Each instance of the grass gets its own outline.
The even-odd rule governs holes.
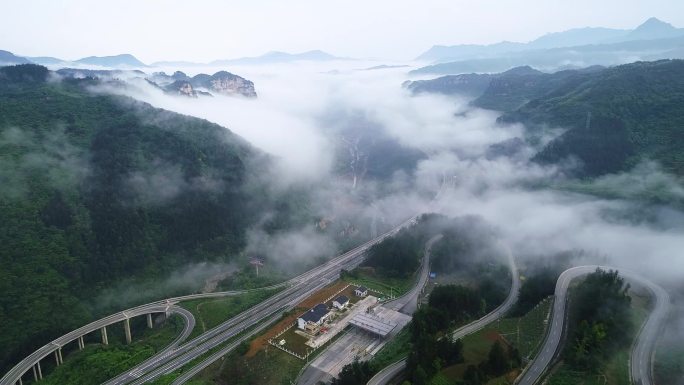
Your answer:
[[[577,371],[562,362],[555,368],[547,382],[550,385],[626,385],[630,384],[629,377],[629,360],[632,346],[630,345],[618,351],[608,360],[602,363],[597,373],[590,373],[582,371]],[[629,294],[632,298],[631,315],[633,323],[635,326],[632,340],[635,339],[640,327],[647,317],[649,310],[649,298],[633,292]]]
[[[410,351],[410,331],[408,327],[405,327],[376,354],[371,361],[372,367],[377,368],[378,371],[387,366],[407,356]]]
[[[220,298],[191,300],[183,302],[179,305],[190,311],[194,316],[196,320],[196,326],[189,338],[191,339],[219,325],[229,319],[270,297],[281,289],[272,289],[270,290],[258,290],[244,293],[240,295]]]
[[[510,318],[505,318],[495,322],[487,327],[462,339],[463,347],[464,362],[445,368],[432,381],[432,385],[438,385],[445,381],[454,381],[462,378],[468,365],[477,365],[487,360],[491,347],[497,340],[509,345],[518,349],[522,357],[533,356],[543,341],[545,329],[545,321],[552,302],[550,299],[545,299],[534,308],[522,317]],[[487,381],[487,385],[495,385],[512,384],[518,372],[514,370],[507,374]]]
[[[358,268],[353,271],[353,276],[347,276],[342,279],[356,286],[365,286],[371,290],[390,296],[399,297],[407,292],[414,286],[417,272],[406,278],[392,278],[378,275],[370,268]]]
[[[504,318],[494,323],[491,327],[496,330],[513,346],[519,350],[521,357],[531,359],[535,355],[543,340],[545,334],[547,319],[552,302],[551,297],[543,300],[535,307],[522,317],[512,318]]]
[[[64,356],[64,364],[56,368],[40,382],[46,385],[59,385],[68,384],[81,385],[100,384],[149,358],[165,347],[179,335],[184,325],[181,318],[173,315],[163,326],[152,329],[134,330],[134,340],[129,346],[112,338],[116,333],[110,334],[110,344],[106,346],[98,344],[87,344],[84,350],[80,351],[76,350]],[[46,375],[46,370],[44,365],[42,374]]]

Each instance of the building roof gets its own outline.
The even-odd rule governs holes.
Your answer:
[[[329,313],[327,306],[324,304],[318,304],[298,318],[304,319],[304,321],[317,323],[326,315]]]
[[[340,304],[344,304],[350,301],[348,297],[344,295],[341,295],[334,299],[334,301]]]
[[[349,323],[356,326],[379,335],[383,337],[387,336],[396,326],[396,324],[368,314],[360,313],[352,318]]]
[[[357,288],[356,291],[365,292],[369,290],[365,287],[365,286],[361,286]]]

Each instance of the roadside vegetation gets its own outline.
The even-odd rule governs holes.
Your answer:
[[[50,369],[43,362],[43,370],[44,378],[40,384],[53,385],[71,384],[76,385],[94,385],[102,383],[149,358],[169,345],[180,333],[184,326],[184,322],[179,316],[173,316],[164,322],[162,326],[147,330],[144,325],[139,325],[133,329],[133,343],[127,345],[121,332],[116,330],[116,324],[108,328],[110,344],[106,346],[96,343],[87,343],[85,349],[80,351],[75,350],[64,356],[64,364]],[[97,341],[94,335],[91,340]]]
[[[616,385],[629,383],[629,359],[632,344],[641,325],[647,316],[649,296],[632,290],[616,272],[597,270],[570,291],[570,310],[568,335],[563,353],[563,361],[556,366],[548,381],[549,385]]]
[[[684,309],[681,304],[682,297],[681,287],[678,291],[674,291],[672,311],[660,337],[656,352],[654,363],[654,375],[656,383],[662,385],[681,385],[684,378]]]
[[[422,247],[412,249],[422,251],[425,241],[435,234],[442,234],[443,238],[432,246],[431,261],[431,271],[441,275],[458,274],[463,284],[430,284],[426,304],[415,313],[411,322],[394,340],[389,342],[371,361],[356,362],[344,367],[334,385],[345,385],[365,383],[377,372],[402,358],[407,357],[407,377],[413,385],[427,384],[440,379],[439,371],[464,361],[462,342],[448,339],[448,334],[455,329],[491,311],[505,299],[510,285],[510,276],[507,266],[503,265],[500,252],[494,247],[495,241],[492,231],[486,224],[475,218],[469,217],[450,218],[432,214],[421,218],[418,225],[423,227],[418,231],[424,233]],[[402,268],[389,266],[382,271],[395,277],[403,273]],[[416,260],[409,265],[417,269],[420,261]],[[382,265],[384,258],[369,260]],[[508,354],[506,349],[502,347],[504,355]],[[390,264],[391,257],[385,263]]]
[[[267,290],[255,290],[238,295],[219,298],[200,299],[187,301],[183,301],[180,306],[188,310],[194,315],[196,322],[195,328],[189,338],[193,338],[209,330],[236,315],[263,301],[279,291],[281,289],[269,289]]]

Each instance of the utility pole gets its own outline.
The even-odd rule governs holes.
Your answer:
[[[263,266],[264,264],[263,260],[255,257],[249,260],[251,261],[249,263],[255,266],[256,271],[256,275],[258,278],[259,270],[259,266]]]

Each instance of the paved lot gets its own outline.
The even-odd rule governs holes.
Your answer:
[[[305,370],[298,383],[302,385],[315,385],[322,381],[327,382],[338,375],[342,368],[356,359],[363,360],[370,359],[373,354],[377,353],[384,344],[392,338],[410,321],[410,317],[397,311],[379,306],[375,310],[376,315],[397,325],[387,338],[382,339],[373,334],[354,327],[336,341],[316,358]]]

